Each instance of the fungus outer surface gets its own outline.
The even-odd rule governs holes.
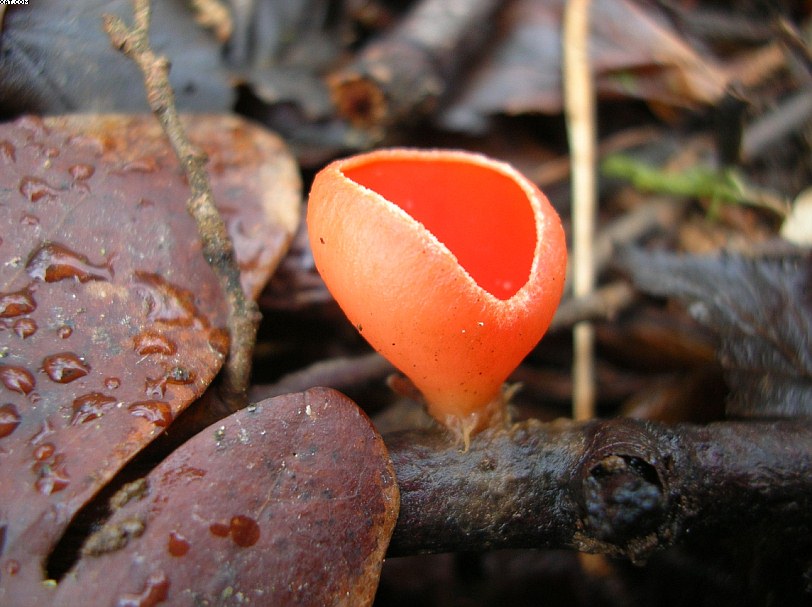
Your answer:
[[[313,183],[308,210],[308,228],[316,267],[347,317],[369,343],[413,381],[425,398],[430,414],[447,426],[477,431],[502,415],[501,385],[547,330],[562,293],[566,266],[565,234],[555,211],[538,188],[506,164],[472,153],[454,151],[393,149],[367,153],[334,162],[319,173]]]

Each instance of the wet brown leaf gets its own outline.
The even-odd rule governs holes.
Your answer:
[[[176,159],[152,117],[75,116],[43,120],[29,117],[0,127],[0,426],[0,484],[3,500],[0,510],[0,604],[42,588],[42,563],[75,513],[142,447],[164,430],[185,407],[202,393],[219,369],[228,350],[224,300],[214,275],[203,257],[195,225],[185,210],[186,188]],[[192,136],[210,155],[215,196],[226,211],[241,265],[248,270],[243,282],[246,290],[256,295],[284,250],[297,220],[299,196],[296,168],[277,138],[232,117],[200,117],[187,122]]]
[[[398,514],[399,493],[385,445],[363,412],[350,400],[332,389],[316,388],[306,392],[276,397],[248,407],[197,435],[155,469],[133,499],[121,506],[85,547],[85,555],[60,584],[55,597],[61,605],[85,605],[90,587],[96,604],[116,604],[151,597],[164,599],[163,605],[215,604],[310,605],[369,605],[373,600],[384,555]]]

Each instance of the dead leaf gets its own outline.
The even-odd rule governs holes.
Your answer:
[[[717,333],[720,339],[718,356],[724,368],[731,393],[727,408],[729,414],[748,416],[799,416],[812,414],[812,298],[809,291],[812,278],[812,258],[789,258],[783,260],[753,259],[730,255],[718,257],[680,257],[673,254],[644,252],[628,249],[619,256],[619,263],[632,274],[634,282],[640,289],[655,295],[675,298],[685,303],[694,318]]]
[[[203,257],[195,225],[184,208],[188,192],[175,157],[151,116],[76,116],[42,120],[31,116],[0,127],[0,371],[0,485],[4,497],[0,513],[0,604],[42,587],[43,562],[75,513],[142,447],[164,430],[185,407],[205,390],[219,369],[228,350],[225,304],[217,280]],[[216,199],[231,213],[231,231],[245,237],[236,239],[238,260],[249,269],[243,283],[255,295],[286,247],[297,219],[300,195],[296,167],[278,138],[233,117],[197,117],[186,122],[193,137],[209,152]]]
[[[310,121],[328,117],[332,109],[328,90],[320,76],[341,57],[342,46],[351,34],[350,25],[343,11],[325,0],[289,0],[283,3],[255,2],[246,3],[232,2],[231,8],[236,28],[227,47],[228,64],[235,76],[245,81],[255,95],[266,104],[291,103],[301,110]]]
[[[92,545],[103,548],[86,554],[60,584],[54,598],[61,605],[84,605],[91,587],[94,604],[116,604],[151,597],[163,605],[215,604],[310,605],[371,605],[375,592],[382,563],[398,513],[399,493],[385,445],[365,415],[352,401],[332,389],[316,388],[306,392],[276,397],[248,407],[197,435],[157,467],[146,479],[146,488],[120,508],[97,533]]]
[[[4,52],[0,58],[0,101],[7,113],[34,112],[52,114],[83,111],[94,112],[136,112],[148,110],[141,74],[136,66],[113,48],[101,25],[102,15],[109,12],[130,21],[133,3],[129,0],[38,0],[25,6],[13,6],[4,16],[2,31]],[[180,109],[188,111],[226,111],[233,106],[234,93],[221,60],[221,47],[214,37],[194,22],[193,13],[180,2],[154,2],[150,38],[156,52],[167,55],[172,64],[170,78]]]
[[[651,7],[626,0],[597,0],[591,4],[589,49],[598,92],[603,97],[631,97],[670,106],[687,107],[715,102],[723,94],[727,75],[710,61],[699,56]],[[457,130],[478,131],[485,129],[488,116],[499,113],[512,115],[536,112],[558,114],[562,109],[561,60],[561,27],[564,0],[517,0],[504,12],[500,26],[501,33],[488,57],[477,67],[459,98],[447,109],[441,119],[444,126]]]

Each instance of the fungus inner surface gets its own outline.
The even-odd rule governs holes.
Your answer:
[[[393,157],[379,159],[343,169],[345,176],[359,184],[372,190],[398,206],[422,224],[455,255],[460,264],[480,286],[499,299],[509,299],[529,280],[537,239],[534,214],[526,193],[512,178],[495,169],[458,159],[444,159],[436,157],[426,159]]]

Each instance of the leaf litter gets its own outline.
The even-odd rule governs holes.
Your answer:
[[[780,259],[752,259],[732,254],[704,257],[644,252],[627,248],[618,262],[630,272],[637,287],[651,294],[674,298],[683,302],[692,316],[719,336],[718,357],[725,370],[730,392],[727,408],[728,414],[738,416],[795,416],[812,414],[812,296],[812,267],[808,256]]]
[[[0,247],[0,372],[2,411],[0,484],[3,488],[3,555],[17,573],[4,579],[8,596],[26,596],[21,588],[41,588],[41,564],[72,518],[137,452],[167,428],[184,408],[202,394],[219,370],[228,351],[225,304],[218,283],[202,254],[196,227],[184,208],[187,192],[175,158],[152,116],[70,116],[54,118],[25,117],[0,127],[3,157],[0,223],[4,225]],[[246,292],[255,297],[285,251],[298,222],[300,187],[297,167],[278,138],[237,118],[206,116],[187,119],[189,128],[209,154],[215,193],[223,205],[236,246]]]

